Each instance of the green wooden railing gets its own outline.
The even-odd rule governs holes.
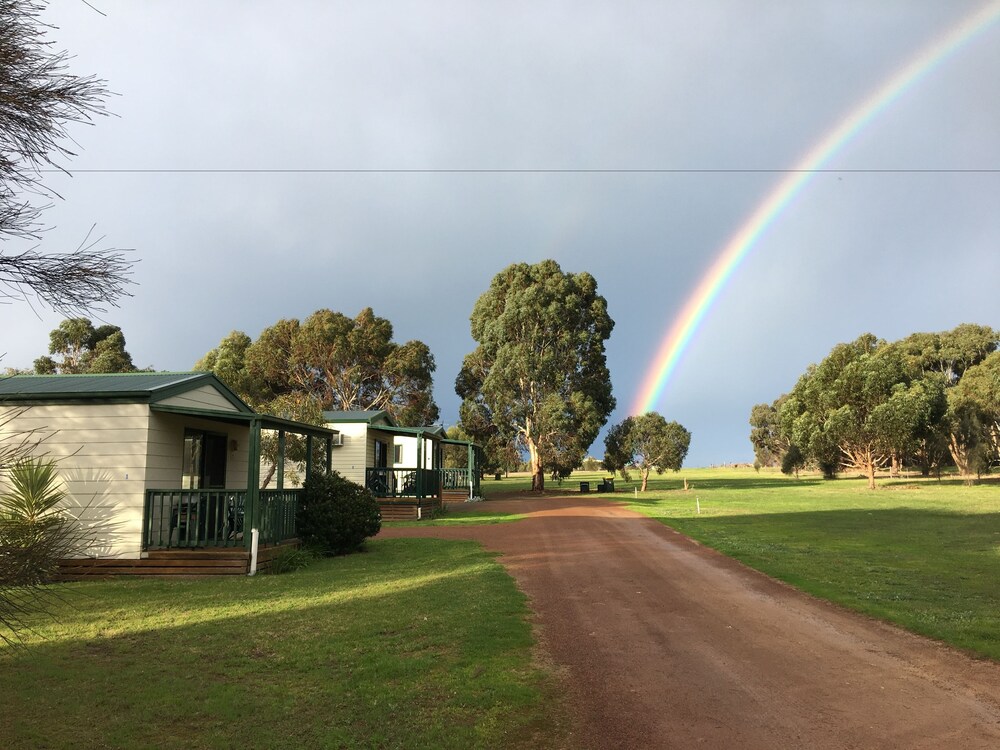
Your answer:
[[[246,490],[219,490],[153,489],[146,492],[143,525],[143,549],[158,549],[204,547],[245,547]],[[259,544],[273,544],[296,536],[296,513],[299,490],[260,490]]]
[[[426,497],[435,497],[439,494],[440,486],[439,470],[431,469],[405,468],[366,468],[366,486],[377,497],[385,498]]]
[[[261,516],[259,544],[274,544],[297,536],[296,517],[298,500],[301,490],[297,489],[285,489],[281,490],[260,490]]]
[[[440,470],[441,474],[441,485],[443,490],[469,490],[469,472],[467,468],[444,468]]]

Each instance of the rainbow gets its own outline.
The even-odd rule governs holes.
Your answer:
[[[823,165],[880,113],[937,65],[1000,18],[1000,2],[990,2],[920,50],[915,56],[852,110],[791,168],[729,240],[674,319],[643,379],[631,413],[637,415],[654,409],[696,331],[727,282],[763,234]]]

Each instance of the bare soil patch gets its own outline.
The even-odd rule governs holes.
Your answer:
[[[530,599],[541,646],[566,677],[566,687],[577,723],[574,747],[605,748],[1000,748],[1000,666],[810,597],[700,545],[659,523],[605,500],[577,497],[523,497],[488,501],[488,508],[528,514],[523,521],[480,526],[385,529],[381,536],[474,539],[494,551]]]

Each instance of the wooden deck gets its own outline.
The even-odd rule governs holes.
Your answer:
[[[249,552],[243,548],[226,548],[222,549],[185,549],[153,550],[143,559],[98,559],[88,558],[61,560],[59,579],[64,580],[78,580],[126,576],[177,576],[198,577],[228,575],[248,575],[250,559]],[[290,540],[281,544],[258,548],[257,573],[267,572],[271,561],[284,547],[298,547],[298,540]]]

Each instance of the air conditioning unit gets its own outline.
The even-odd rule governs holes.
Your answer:
[[[332,435],[332,446],[339,447],[343,446],[343,434],[339,433]]]

